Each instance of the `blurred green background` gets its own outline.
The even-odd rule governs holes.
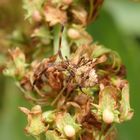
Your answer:
[[[111,48],[117,51],[121,56],[123,61],[127,68],[128,79],[130,83],[130,87],[131,105],[135,110],[135,114],[132,120],[117,126],[118,128],[118,140],[135,140],[139,139],[140,123],[140,63],[140,2],[136,2],[128,0],[105,0],[105,2],[99,17],[96,22],[88,27],[88,31],[93,35],[94,40],[100,43],[105,45],[106,47]],[[4,76],[0,75],[0,140],[31,140],[31,137],[26,137],[24,132],[23,134],[23,129],[26,124],[26,119],[24,115],[19,111],[18,106],[29,106],[29,104],[24,100],[20,91],[16,87],[13,80]],[[22,24],[23,20],[23,11],[21,5],[21,0],[0,0],[0,54],[2,49],[5,45],[4,41],[3,43],[4,34],[10,34],[11,32]],[[0,57],[0,64],[2,60]]]

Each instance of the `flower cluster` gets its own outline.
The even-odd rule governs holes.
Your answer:
[[[92,43],[92,37],[85,31],[85,26],[96,18],[103,0],[31,0],[33,1],[24,0],[24,8],[26,11],[26,17],[33,25],[32,29],[24,37],[21,46],[24,46],[24,50],[17,48],[9,51],[11,61],[7,64],[7,68],[4,70],[4,74],[14,77],[18,86],[22,91],[27,99],[36,105],[30,110],[20,106],[20,110],[26,114],[28,119],[28,124],[25,130],[28,134],[38,139],[54,140],[70,140],[68,139],[77,140],[115,140],[115,134],[114,123],[119,123],[131,119],[133,115],[133,111],[130,107],[129,100],[129,84],[126,79],[126,74],[125,67],[117,53],[98,44]]]

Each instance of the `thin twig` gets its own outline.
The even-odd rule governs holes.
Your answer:
[[[66,87],[63,87],[63,88],[59,93],[52,103],[51,102],[52,107],[57,101],[60,97],[64,91]]]

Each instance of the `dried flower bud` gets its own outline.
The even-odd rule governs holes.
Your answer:
[[[45,8],[45,13],[44,13],[46,21],[49,22],[50,27],[51,26],[53,26],[59,23],[62,24],[66,23],[67,19],[67,16],[65,11],[61,10],[51,6],[47,5]]]
[[[80,38],[80,34],[79,31],[73,28],[68,29],[68,33],[67,31],[68,36],[72,39],[79,39]]]
[[[73,126],[69,125],[65,125],[67,126],[64,126],[64,131],[66,136],[71,138],[72,137],[76,136],[75,135],[75,128],[74,130]]]
[[[76,102],[80,105],[82,105],[86,104],[88,100],[88,96],[85,94],[80,94],[76,96],[74,100]]]
[[[78,6],[72,9],[72,11],[73,17],[76,23],[77,23],[81,24],[86,25],[87,19],[87,14],[88,16],[86,9],[85,11],[84,7],[79,6],[78,8]]]
[[[43,122],[42,121],[42,114],[41,107],[38,105],[34,106],[31,110],[31,111],[23,107],[20,107],[20,110],[27,115],[28,120],[28,124],[25,129],[25,131],[29,134],[33,136],[37,136],[44,132],[46,128]]]
[[[10,76],[15,77],[20,79],[23,75],[24,77],[25,71],[25,69],[27,65],[25,62],[25,56],[23,52],[18,48],[17,48],[13,50],[9,50],[9,53],[12,59],[12,61],[9,61],[8,65],[7,63],[7,69],[4,70],[4,74]]]
[[[103,112],[103,121],[108,124],[111,124],[114,120],[114,116],[113,111],[112,113],[109,109],[105,109]]]
[[[16,63],[17,59],[20,61],[22,62],[20,63],[25,62],[25,56],[23,52],[18,48],[17,48],[13,50],[10,50],[9,52],[14,62],[15,61]],[[19,64],[18,61],[17,64]]]
[[[33,13],[32,17],[34,21],[38,22],[41,21],[42,18],[38,10],[35,10]]]
[[[33,19],[34,14],[35,14],[35,19],[38,19],[36,20],[40,19],[39,10],[40,12],[42,8],[42,4],[43,5],[45,1],[43,0],[23,0],[23,7],[26,11],[25,18],[31,20],[32,17]],[[35,13],[33,12],[37,11],[39,12]]]

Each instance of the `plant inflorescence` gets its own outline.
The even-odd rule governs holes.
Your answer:
[[[30,25],[27,31],[19,35],[14,39],[18,41],[18,47],[9,51],[10,56],[9,61],[6,67],[3,71],[5,75],[12,76],[15,80],[17,85],[21,90],[27,100],[34,104],[33,108],[30,110],[24,107],[20,107],[20,110],[27,115],[28,123],[25,130],[28,134],[39,140],[47,139],[48,140],[114,140],[116,135],[116,130],[114,126],[115,123],[121,123],[130,119],[133,115],[133,111],[130,107],[129,100],[129,84],[126,78],[125,66],[123,65],[119,55],[115,52],[103,46],[93,42],[92,38],[86,31],[86,26],[90,23],[95,20],[102,4],[104,0],[23,0],[23,7],[25,10],[25,19],[29,21]]]

